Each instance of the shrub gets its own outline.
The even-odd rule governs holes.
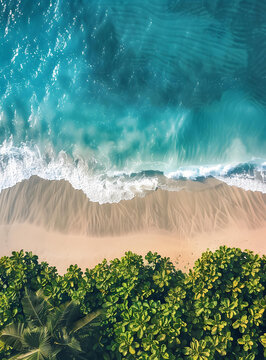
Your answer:
[[[163,258],[156,253],[149,252],[145,258],[130,252],[120,259],[115,259],[109,263],[105,260],[94,268],[84,272],[76,265],[70,266],[64,276],[59,276],[54,268],[49,267],[46,263],[38,264],[37,257],[29,253],[14,253],[10,258],[5,257],[0,260],[0,278],[1,290],[0,314],[2,321],[2,327],[12,321],[21,322],[25,321],[21,305],[21,300],[26,287],[35,291],[41,288],[51,303],[58,305],[72,299],[79,306],[79,310],[85,315],[100,308],[105,308],[105,315],[100,327],[95,330],[90,341],[82,344],[88,359],[191,359],[196,360],[217,359],[244,360],[263,359],[263,349],[266,345],[265,323],[263,317],[266,303],[265,292],[266,261],[264,256],[260,257],[252,252],[234,248],[220,247],[216,252],[206,251],[196,262],[194,268],[185,274],[175,268],[169,258]],[[13,282],[17,285],[12,291],[2,285]]]

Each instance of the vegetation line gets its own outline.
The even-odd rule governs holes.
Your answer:
[[[127,252],[124,257],[109,262],[105,260],[92,269],[88,269],[84,272],[76,265],[71,265],[63,276],[59,275],[56,268],[50,266],[45,262],[39,262],[38,257],[30,252],[13,252],[12,256],[0,258],[0,359],[45,360],[76,360],[80,359],[120,360],[124,359],[133,360],[218,360],[222,359],[239,360],[255,360],[264,359],[266,355],[266,327],[264,315],[266,306],[266,257],[257,255],[250,251],[222,246],[216,252],[206,251],[187,274],[175,268],[169,258],[162,257],[156,253],[149,252],[144,258],[131,252]]]

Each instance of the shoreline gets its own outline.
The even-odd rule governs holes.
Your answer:
[[[117,203],[100,205],[90,201],[81,190],[76,190],[66,181],[54,181],[44,180],[35,176],[0,193],[0,256],[10,255],[13,250],[31,251],[44,260],[57,267],[59,272],[63,273],[69,265],[76,263],[83,269],[94,266],[105,258],[109,260],[121,256],[128,250],[144,256],[148,251],[158,252],[160,255],[170,257],[175,264],[178,260],[177,268],[188,270],[207,248],[214,250],[223,245],[251,250],[261,255],[266,254],[266,194],[243,190],[209,178],[206,182],[179,182],[183,190],[175,191],[159,190],[148,193],[145,197],[137,197]]]
[[[168,231],[180,238],[191,238],[202,233],[219,231],[230,227],[255,229],[266,225],[266,194],[259,192],[246,191],[237,187],[231,186],[212,178],[204,182],[182,181],[177,182],[181,190],[177,191],[171,191],[158,189],[148,193],[143,197],[136,196],[130,200],[123,200],[118,203],[109,203],[101,204],[90,201],[82,191],[74,189],[69,182],[62,180],[45,180],[33,175],[29,180],[25,180],[8,189],[3,190],[0,194],[0,225],[4,225],[16,223],[28,223],[43,227],[48,230],[62,232],[66,234],[75,234],[93,236],[116,236],[125,235],[130,233],[156,231]]]

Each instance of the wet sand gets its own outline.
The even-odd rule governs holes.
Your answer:
[[[144,197],[140,197],[114,204],[105,204],[101,205],[89,201],[82,191],[76,190],[66,181],[53,181],[43,180],[35,176],[1,192],[0,197],[0,256],[10,255],[12,250],[31,250],[44,260],[57,267],[60,272],[64,272],[69,265],[76,263],[84,269],[95,265],[106,257],[109,261],[115,257],[119,257],[129,250],[144,255],[149,251],[156,251],[164,256],[169,256],[179,268],[187,270],[207,247],[214,250],[221,245],[233,246],[252,250],[262,255],[266,253],[266,194],[248,191],[227,185],[211,178],[204,183],[192,182],[180,183],[181,191],[159,190],[149,193]]]

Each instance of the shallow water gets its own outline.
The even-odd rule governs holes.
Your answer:
[[[193,178],[214,176],[244,188],[266,192],[266,2],[254,0],[221,1],[145,0],[124,1],[120,0],[74,0],[70,1],[0,0],[0,184],[1,190],[35,174],[48,179],[68,179],[75,188],[82,189],[92,201],[116,202],[161,186],[158,171],[172,178]]]

